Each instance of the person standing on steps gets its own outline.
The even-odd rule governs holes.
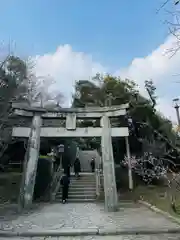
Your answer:
[[[64,169],[65,174],[68,176],[69,179],[70,177],[71,164],[69,162],[65,164]]]
[[[91,163],[91,168],[92,172],[95,172],[95,160],[96,159],[92,158],[91,162],[90,165]]]
[[[76,159],[74,163],[74,169],[75,175],[78,179],[79,177],[79,172],[81,172],[81,164],[79,158],[76,158]]]
[[[61,179],[60,183],[62,187],[62,202],[63,204],[67,202],[68,197],[68,193],[69,189],[70,180],[67,174],[63,174],[62,178]]]

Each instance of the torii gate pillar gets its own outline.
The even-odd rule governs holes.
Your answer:
[[[22,183],[20,191],[19,205],[20,209],[25,208],[27,208],[31,206],[33,199],[34,189],[36,176],[38,159],[39,158],[40,138],[42,120],[40,115],[35,115],[33,118],[28,143],[28,147],[26,152],[25,161],[25,170],[24,168]]]
[[[104,183],[105,203],[105,210],[109,212],[116,211],[118,207],[118,202],[117,191],[115,175],[114,161],[112,145],[112,141],[111,130],[110,121],[108,117],[104,115],[101,119],[102,132],[101,143],[102,150],[103,168]]]

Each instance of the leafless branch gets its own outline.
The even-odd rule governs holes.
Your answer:
[[[167,1],[163,2],[156,12],[158,14],[161,10],[162,9],[172,0],[165,0]]]

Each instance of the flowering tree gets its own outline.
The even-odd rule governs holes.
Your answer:
[[[25,81],[25,85],[27,90],[26,95],[25,97],[31,107],[33,105],[44,107],[48,105],[53,106],[59,106],[62,104],[63,98],[63,94],[59,91],[61,90],[57,89],[56,82],[52,77],[48,75],[46,76],[37,76],[35,70],[35,68],[36,64],[30,59],[29,59],[26,65],[27,65],[27,81]]]
[[[145,152],[143,156],[140,157],[134,156],[131,157],[130,161],[128,161],[128,157],[126,156],[125,155],[124,159],[121,164],[125,167],[128,167],[129,162],[131,163],[131,167],[132,171],[140,177],[147,185],[151,184],[155,181],[159,180],[163,180],[163,181],[169,189],[166,193],[169,198],[171,203],[171,207],[176,214],[178,211],[179,202],[180,186],[180,174],[179,172],[175,173],[172,169],[178,168],[176,167],[178,166],[171,161],[171,160],[164,158],[159,159],[153,156],[151,152]]]
[[[165,167],[161,160],[158,159],[153,156],[152,153],[145,152],[143,156],[140,157],[132,156],[130,160],[131,164],[131,167],[132,171],[138,175],[145,183],[149,184],[153,182],[153,180],[158,180],[161,178],[166,177],[168,169],[168,167]],[[122,165],[127,167],[128,165],[128,158],[126,155],[123,161],[122,160]]]

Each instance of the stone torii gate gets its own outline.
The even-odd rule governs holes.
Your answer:
[[[26,167],[24,175],[24,208],[32,204],[33,196],[39,153],[40,143],[40,138],[61,137],[101,137],[101,143],[103,167],[105,202],[105,209],[108,211],[112,211],[116,210],[118,203],[113,155],[112,142],[112,137],[125,137],[126,139],[127,154],[130,160],[130,154],[129,150],[128,137],[129,134],[128,127],[111,127],[110,118],[115,117],[124,116],[128,107],[127,104],[119,106],[105,107],[101,107],[93,108],[95,107],[81,108],[71,108],[49,109],[29,107],[19,103],[13,103],[12,106],[14,110],[14,115],[25,120],[26,123],[19,126],[14,126],[12,130],[12,137],[25,138],[29,138],[29,146],[26,155]],[[89,127],[83,128],[77,127],[77,120],[82,119],[100,119],[100,127]],[[131,166],[129,162],[129,186],[132,190],[132,179]]]

